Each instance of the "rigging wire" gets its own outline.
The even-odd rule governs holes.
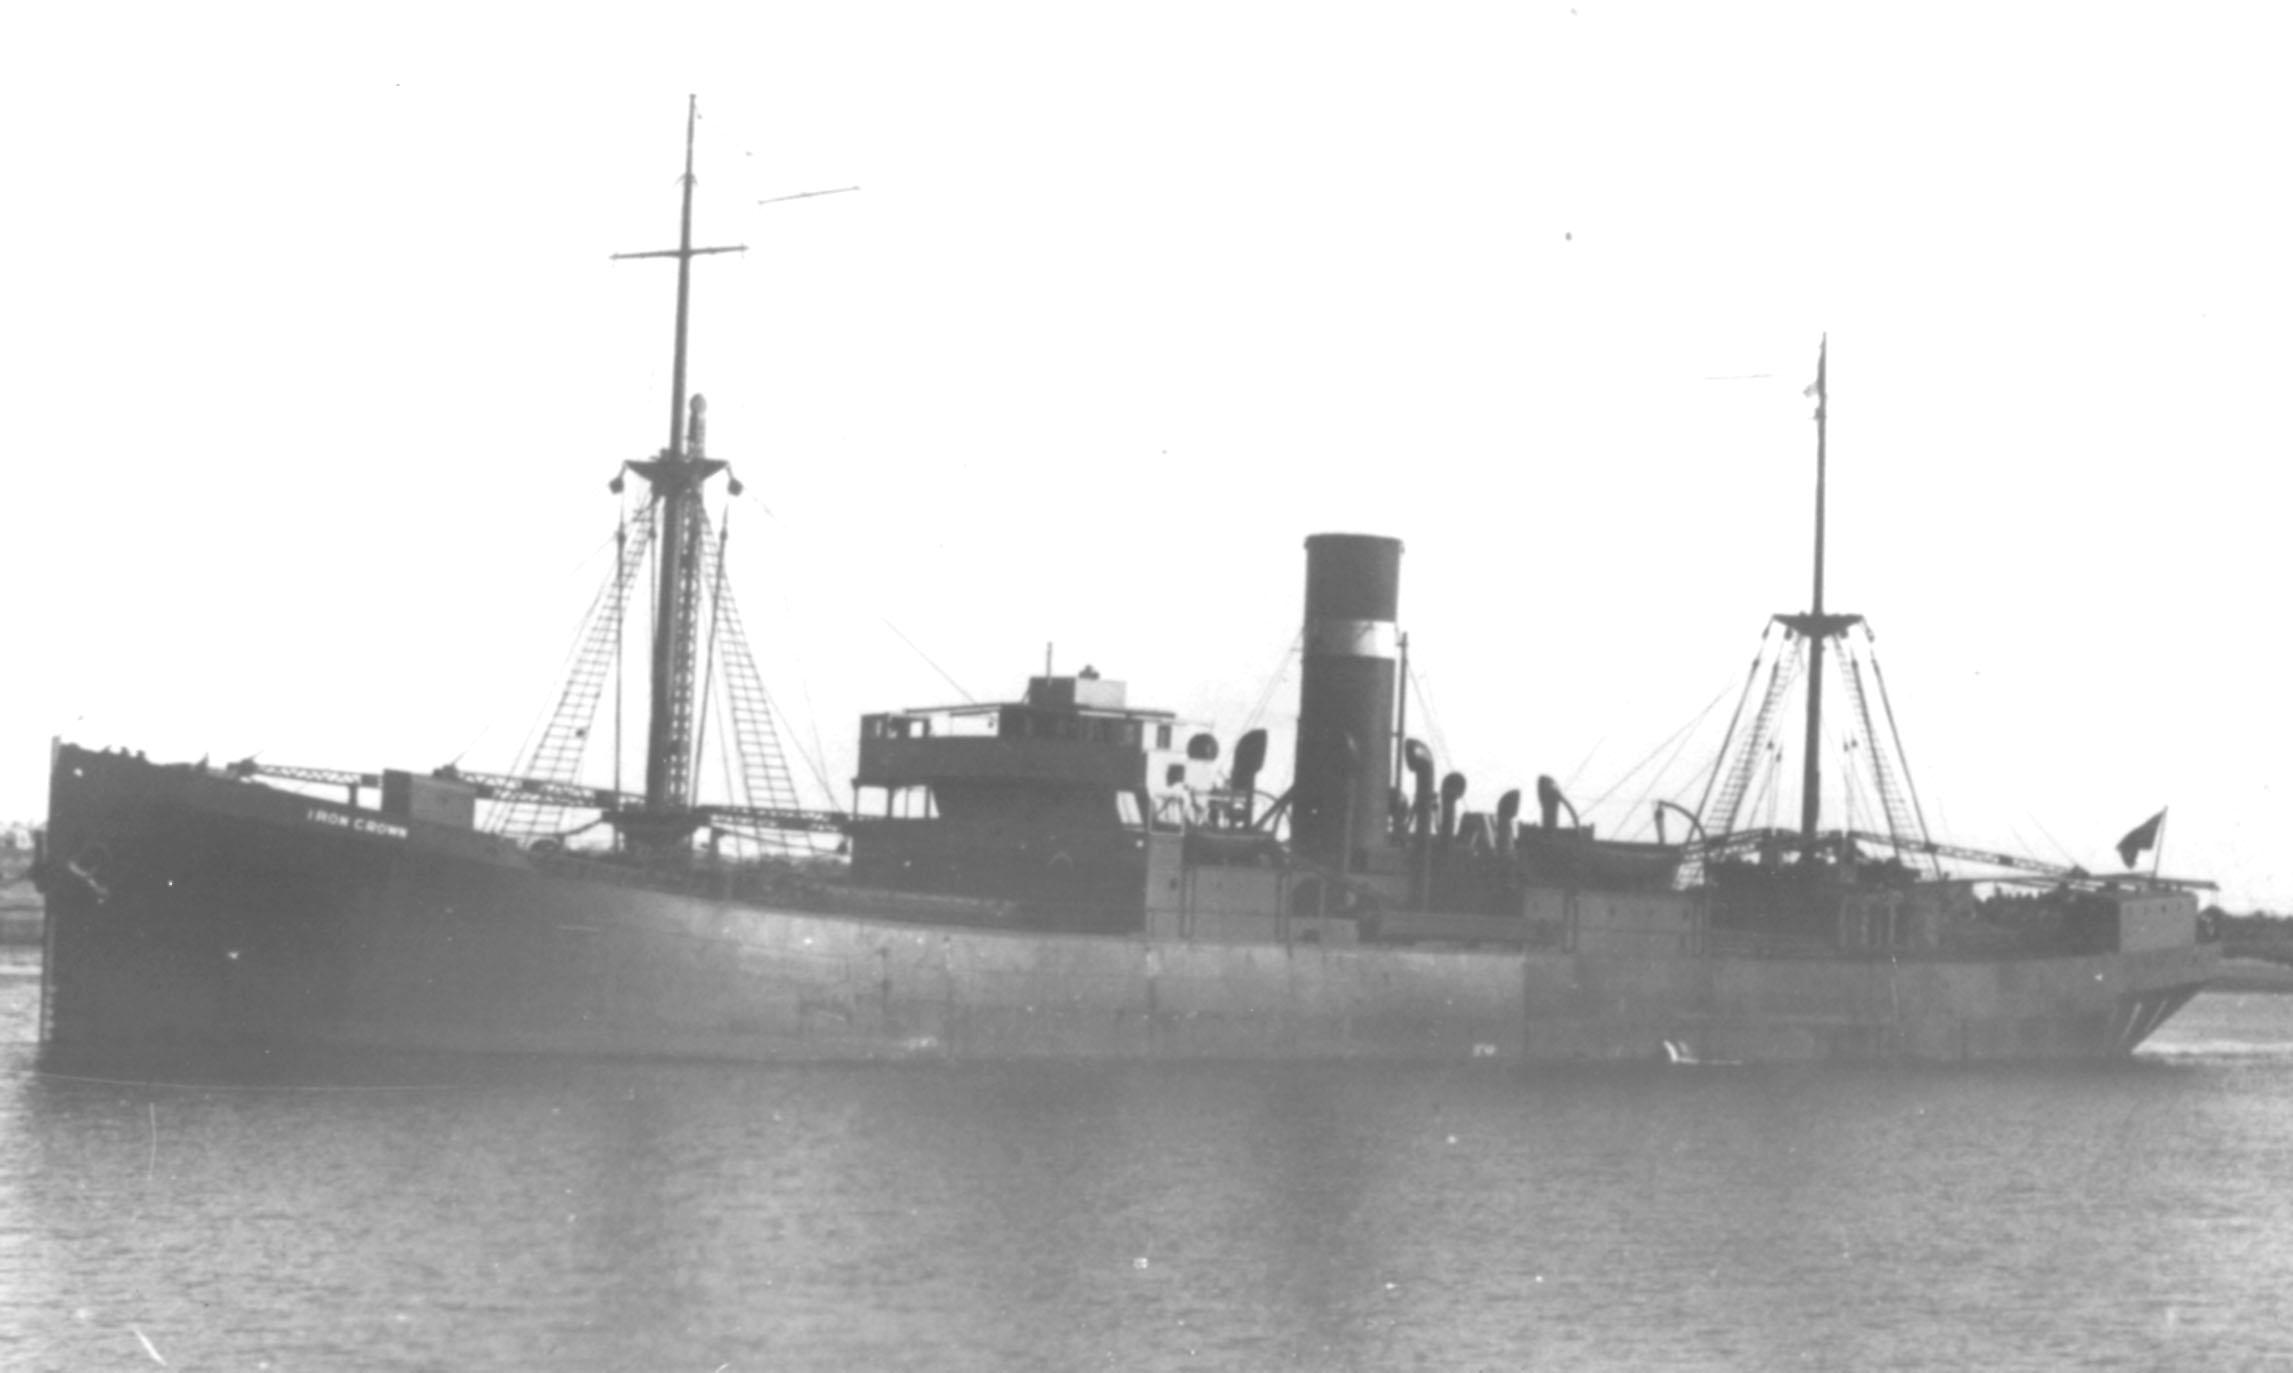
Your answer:
[[[800,658],[791,651],[787,656],[797,665],[799,685],[807,706],[807,724],[812,737],[809,750],[800,746],[795,749],[831,809],[837,804],[837,793],[826,763],[827,751],[819,733],[819,713],[814,706],[807,673],[803,672]],[[976,698],[887,616],[878,615],[881,622],[968,703],[976,703]],[[718,596],[726,595],[730,561],[722,559],[723,531],[729,520],[731,499],[722,509],[719,541]],[[751,501],[765,518],[786,529],[773,509],[763,501],[754,488],[746,488],[738,499]],[[712,600],[709,664],[713,675],[716,632],[716,601]],[[702,751],[708,727],[708,713],[705,707],[701,716],[700,738],[696,740],[696,756]],[[787,718],[767,700],[772,726],[786,726]],[[704,685],[704,703],[715,695],[713,688]],[[649,569],[657,576],[657,561],[649,561]],[[620,748],[616,748],[616,771],[621,763]],[[617,709],[620,683],[617,675]],[[617,661],[626,656],[618,653]]]
[[[713,565],[714,583],[710,592],[710,619],[703,657],[703,676],[698,700],[701,704],[693,744],[693,759],[697,761],[705,756],[705,744],[710,712],[707,708],[712,696],[717,654],[717,633],[725,592],[725,544],[729,536],[730,503],[721,512],[715,553],[706,560]]]
[[[1643,834],[1656,827],[1652,803],[1659,799],[1673,801],[1672,796],[1658,797],[1658,790],[1673,773],[1674,766],[1692,741],[1693,736],[1685,736],[1665,760],[1651,775],[1647,785],[1635,796],[1618,828],[1620,836]],[[1709,775],[1719,767],[1720,759],[1714,755],[1701,765],[1689,772],[1681,785],[1681,794],[1691,794],[1708,781]]]
[[[961,696],[967,704],[977,704],[976,699],[921,648],[887,617],[879,615],[880,622],[913,651]]]
[[[1609,788],[1591,801],[1586,808],[1588,812],[1602,807],[1652,761],[1669,747],[1672,751],[1655,773],[1650,785],[1651,789],[1666,775],[1682,750],[1728,694],[1732,683],[1724,683],[1711,700],[1697,714],[1652,748],[1643,758],[1610,784]],[[1644,792],[1631,809],[1635,813],[1644,808],[1649,793]],[[1565,790],[1573,789],[1575,779],[1573,774]]]
[[[1265,680],[1264,688],[1244,722],[1243,733],[1258,726],[1279,687],[1288,679],[1291,665],[1301,652],[1304,634],[1302,629],[1293,635],[1271,673]]]
[[[1767,652],[1768,644],[1776,623],[1771,619],[1764,627],[1748,669],[1744,686],[1736,711],[1721,745],[1718,756],[1724,763],[1732,746],[1737,728],[1742,723],[1743,711],[1749,703],[1753,686],[1756,682],[1760,665]],[[1712,788],[1721,784],[1720,778],[1724,768],[1716,768],[1696,809],[1700,818],[1708,818],[1707,809],[1712,798]]]
[[[814,751],[808,751],[800,747],[796,750],[825,798],[829,809],[837,807],[836,793],[826,774],[825,763],[825,751],[818,733],[818,713],[812,702],[809,691],[800,677],[799,686],[805,697],[808,725],[813,738]],[[775,705],[771,711],[778,724],[788,724]]]
[[[827,751],[819,733],[819,713],[809,688],[809,675],[792,640],[783,640],[781,656],[793,665],[799,690],[805,701],[805,725],[811,736],[810,750],[790,732],[789,742],[820,787],[822,794],[831,810],[837,805],[836,788],[829,782],[825,760]],[[743,484],[741,495],[727,499],[726,517],[733,501],[745,500],[753,504],[764,518],[785,532],[792,527],[781,522],[776,512],[764,501],[756,488]],[[770,583],[780,594],[779,604],[784,622],[794,618],[793,607],[786,595],[787,581],[774,577]],[[774,707],[774,717],[780,726],[790,722]]]
[[[636,598],[644,614],[643,629],[638,641],[641,653],[661,634],[662,628],[657,619],[659,579],[664,574],[660,561],[658,531],[661,506],[648,498],[644,514],[654,523],[654,537],[648,539],[635,575],[647,590]],[[649,671],[640,674],[647,717],[656,708],[653,696],[653,678]],[[640,759],[650,750],[650,727],[643,732],[644,740],[639,746]],[[642,776],[649,770],[641,764],[639,770]]]
[[[876,615],[880,622],[921,659],[969,704],[977,704],[977,699],[935,661],[886,615],[877,610]],[[753,487],[744,486],[742,497],[735,498],[751,501],[764,516],[782,529],[789,529]],[[815,764],[816,774],[824,774],[824,769]],[[827,793],[833,801],[834,793],[832,786]],[[809,706],[809,688],[805,692]]]
[[[1863,814],[1877,817],[1877,823],[1885,824],[1892,838],[1892,828],[1882,794],[1874,797],[1872,780],[1877,763],[1867,739],[1850,738],[1842,741],[1840,771],[1843,779],[1842,794],[1845,829],[1852,831],[1860,828],[1856,818],[1859,805]],[[1871,761],[1868,766],[1857,767],[1855,757],[1858,752]]]
[[[1748,704],[1751,687],[1764,661],[1769,676],[1750,729],[1734,747],[1741,752],[1722,751],[1723,764],[1715,768],[1697,812],[1708,834],[1732,832],[1756,772],[1773,752],[1770,731],[1781,702],[1807,665],[1804,649],[1794,642],[1777,646],[1771,658],[1763,635],[1762,656],[1755,659],[1743,704]],[[1742,723],[1743,705],[1739,705],[1735,724],[1731,725],[1731,740]],[[1715,788],[1719,799],[1713,802]]]
[[[1759,798],[1755,805],[1756,814],[1760,804],[1765,804],[1764,828],[1776,829],[1777,811],[1781,802],[1781,789],[1776,783],[1782,771],[1782,758],[1780,745],[1771,741],[1764,751],[1768,763],[1763,773]]]
[[[810,691],[809,676],[796,640],[792,637],[780,639],[776,657],[787,661],[793,668],[796,684],[805,704],[804,725],[810,736],[810,749],[793,738],[794,728],[788,730],[796,752],[819,787],[828,807],[834,809],[837,805],[837,790],[829,781],[826,763],[827,750],[820,734],[820,712]],[[785,624],[796,619],[795,608],[788,594],[793,578],[771,577],[769,583],[776,593],[781,622]],[[768,520],[778,525],[778,518],[753,488],[745,487],[742,499],[752,501]],[[781,725],[791,723],[774,708]],[[768,539],[764,546],[772,546]]]
[[[1878,687],[1890,734],[1893,738],[1895,755],[1901,766],[1905,791],[1909,794],[1913,814],[1921,830],[1919,838],[1927,842],[1931,837],[1900,734],[1892,707],[1891,695],[1886,686],[1882,669],[1876,654],[1875,639],[1866,620],[1863,627],[1866,644],[1866,655],[1871,663],[1874,679]],[[1940,873],[1939,861],[1935,870]]]
[[[1605,734],[1595,742],[1561,784],[1564,793],[1573,793],[1582,777],[1607,741]],[[1593,805],[1600,804],[1597,799]],[[1611,785],[1612,792],[1615,784]]]
[[[555,707],[533,722],[513,765],[518,771],[562,781],[577,781],[590,751],[594,718],[606,675],[616,670],[621,621],[618,611],[652,528],[648,509],[635,526],[640,547],[633,549],[626,541],[619,517],[612,540],[617,546],[612,576],[595,593],[557,678],[560,689]],[[544,823],[539,807],[528,800],[488,803],[486,829],[536,837]]]
[[[2025,853],[2033,852],[2036,847],[2029,844],[2020,831],[2019,827],[2009,822],[2006,827],[2006,831],[2015,846],[2015,851]]]
[[[750,793],[746,784],[745,769],[736,777],[733,760],[736,749],[720,748],[717,755],[723,776],[724,794],[735,799],[735,804],[753,806],[760,804]],[[717,708],[721,711],[728,710],[728,705],[720,702]],[[733,728],[728,722],[723,725],[724,730],[729,731]],[[703,711],[704,721],[708,712]]]
[[[827,802],[828,808],[835,809],[837,802],[836,790],[828,779],[825,766],[826,749],[819,732],[820,713],[812,698],[800,661],[798,667],[798,685],[805,702],[807,728],[812,737],[813,749],[809,752],[799,750]]]
[[[1443,733],[1438,723],[1431,699],[1413,665],[1409,671],[1409,679],[1421,712],[1424,716],[1427,732],[1440,759],[1451,759]]]
[[[626,668],[625,662],[627,505],[621,502],[616,533],[614,632],[614,714],[612,740],[612,786],[616,794],[622,790],[624,743],[623,735]]]
[[[792,638],[780,641],[780,656],[792,665],[797,685],[805,703],[805,726],[812,737],[809,750],[794,735],[793,724],[767,696],[767,704],[774,730],[786,737],[818,786],[829,810],[838,807],[836,789],[828,780],[825,746],[819,732],[820,712],[814,703],[809,687],[809,676]],[[784,622],[794,618],[793,608],[786,595],[786,582],[775,578],[771,584],[781,593],[779,603]]]
[[[1660,778],[1669,775],[1673,764],[1695,737],[1692,731],[1699,728],[1728,693],[1729,687],[1724,684],[1711,703],[1707,705],[1690,727],[1679,732],[1679,741],[1656,775]],[[1691,776],[1691,781],[1709,771],[1716,771],[1721,760],[1716,753]],[[1643,803],[1649,798],[1644,795],[1642,799]]]
[[[591,623],[599,607],[595,598],[574,622],[569,648],[562,658],[552,682],[563,682],[579,652],[583,630]],[[615,535],[609,532],[603,539],[556,577],[548,579],[552,585],[568,582],[583,573],[600,552],[614,541]],[[497,714],[495,718],[482,723],[466,743],[449,758],[449,763],[456,766],[502,723]],[[530,712],[522,712],[529,728],[511,757],[522,760],[533,745],[535,733],[544,727],[544,721],[536,720]],[[538,592],[529,603],[540,603]]]
[[[629,571],[624,564],[625,555],[616,557],[611,575],[592,598],[568,638],[569,644],[551,681],[558,689],[561,705],[564,688],[569,685],[578,662],[586,649],[599,617],[619,595]],[[524,766],[539,746],[555,714],[555,710],[530,719],[528,729],[513,757],[517,766]],[[581,561],[585,566],[595,554],[595,549]],[[615,536],[609,534],[604,542],[614,542]],[[453,760],[457,765],[462,755],[458,753]]]
[[[977,699],[920,647],[887,616],[876,610],[877,619],[897,637],[969,704],[977,704]],[[753,488],[744,488],[742,499],[752,501],[765,516],[777,525],[781,524],[778,517]],[[833,799],[834,789],[829,788],[828,794]]]
[[[2080,866],[2079,862],[2068,847],[2064,845],[2039,821],[2034,813],[2026,812],[2026,817],[2039,831],[2053,847],[2059,856],[2063,866],[2070,867]],[[2029,846],[2017,836],[2017,843],[2026,850],[2033,846]]]

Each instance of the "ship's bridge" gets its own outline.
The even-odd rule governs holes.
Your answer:
[[[1124,683],[1101,678],[1088,667],[1080,675],[1032,677],[1022,701],[925,708],[863,716],[856,787],[858,813],[897,818],[1031,818],[1142,826],[1151,815],[1175,821],[1191,789],[1199,792],[1214,785],[1215,748],[1192,742],[1199,735],[1170,712],[1129,708]]]
[[[1206,792],[1215,782],[1216,745],[1207,734],[1192,734],[1171,712],[1130,709],[1122,686],[1087,669],[1078,675],[1032,677],[1022,701],[913,710],[863,716],[851,841],[852,878],[862,886],[978,897],[1016,903],[1051,928],[1134,931],[1143,920],[1149,830],[1181,830],[1189,822],[1191,793]]]

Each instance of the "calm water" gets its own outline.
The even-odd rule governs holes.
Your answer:
[[[1571,1072],[999,1067],[801,1070],[606,1064],[372,1063],[294,1086],[180,1087],[65,1080],[33,1072],[36,961],[0,951],[0,1367],[252,1369],[1263,1369],[2099,1367],[2293,1367],[2293,997],[2201,997],[2135,1065],[2105,1070],[1850,1073],[1730,1068]]]

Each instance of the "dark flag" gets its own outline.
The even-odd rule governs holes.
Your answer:
[[[2117,851],[2125,867],[2132,868],[2139,854],[2156,846],[2160,830],[2166,813],[2162,811],[2127,833],[2118,843]]]

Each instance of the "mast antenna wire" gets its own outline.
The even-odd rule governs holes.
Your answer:
[[[976,698],[970,693],[888,618],[879,616],[880,622],[913,651],[961,696],[967,704],[977,704]]]
[[[843,187],[787,194],[769,198],[755,202],[759,206],[798,200],[859,191],[861,187],[857,185]]]

